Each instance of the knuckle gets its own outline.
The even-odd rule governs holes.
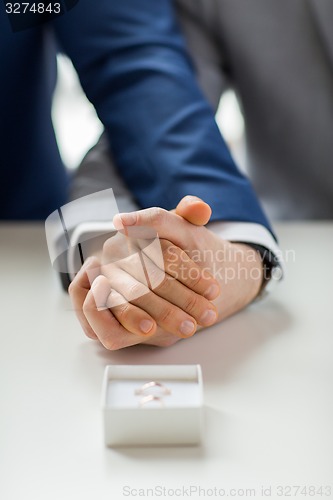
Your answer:
[[[169,324],[171,323],[175,312],[173,307],[170,307],[166,306],[162,311],[159,316],[159,322],[160,322],[164,324]]]
[[[153,289],[162,282],[165,278],[165,273],[162,269],[155,267],[147,269],[147,276],[149,280],[150,284],[150,288]]]
[[[147,294],[149,290],[147,287],[142,284],[138,282],[136,282],[129,285],[126,292],[126,297],[130,302],[130,300],[134,300]]]
[[[91,292],[89,292],[83,304],[82,309],[85,315],[88,313],[90,313],[92,309],[91,296]]]
[[[187,249],[183,249],[176,247],[176,248],[179,253],[179,257],[183,263],[188,263],[192,260],[191,259],[188,254],[189,250]]]
[[[112,238],[108,238],[103,244],[103,254],[105,254],[107,255],[110,251],[112,247]]]
[[[69,286],[68,288],[68,292],[70,296],[74,295],[77,287],[76,286],[75,282],[73,281],[72,281]]]
[[[163,272],[164,273],[159,273],[157,270],[155,276],[150,276],[151,286],[152,284],[152,289],[156,292],[161,292],[165,293],[169,290],[171,283],[172,280]]]
[[[111,265],[115,263],[123,257],[123,246],[120,240],[120,236],[116,237],[111,237],[107,239],[103,242],[101,242],[99,248],[103,249],[102,250],[100,258],[100,262],[103,268],[108,265]],[[97,238],[96,240],[96,244],[99,245]]]
[[[199,269],[195,269],[196,272],[193,272],[194,268],[192,268],[192,272],[189,272],[187,280],[187,285],[191,288],[197,287],[201,281],[202,279],[201,273],[200,273]]]
[[[111,291],[106,301],[106,306],[110,309],[112,309],[118,306],[121,306],[127,302],[125,298],[120,294],[114,290],[112,288]]]
[[[166,211],[163,209],[159,207],[154,207],[152,208],[151,208],[149,213],[150,221],[152,225],[159,225],[163,221],[165,214]]]
[[[119,320],[122,322],[126,322],[131,314],[131,308],[129,303],[127,303],[122,306],[116,309],[116,311],[113,311],[113,312],[117,318]]]
[[[88,328],[83,326],[82,328],[83,328],[84,333],[86,337],[91,339],[94,340],[96,339],[96,335],[89,331]]]
[[[115,338],[111,337],[108,337],[102,341],[102,343],[107,350],[111,351],[115,351],[120,349],[120,347]]]
[[[177,246],[171,243],[166,240],[161,240],[161,246],[164,262],[169,263],[169,262],[176,263],[181,261],[181,255],[182,257],[181,251]]]
[[[189,313],[195,312],[193,313],[195,313],[198,311],[200,304],[199,296],[198,298],[195,293],[190,293],[188,297],[185,300],[184,306],[184,310]]]

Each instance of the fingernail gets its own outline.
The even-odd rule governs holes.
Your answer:
[[[153,321],[149,320],[142,320],[140,323],[140,330],[145,333],[147,334],[148,333],[151,331],[154,325]]]
[[[212,299],[216,298],[220,290],[218,286],[214,284],[210,286],[204,294],[204,297],[208,299],[208,300],[212,300]]]
[[[137,220],[137,216],[135,212],[131,213],[121,213],[120,216],[121,220],[124,225],[135,225]]]
[[[193,334],[195,329],[195,325],[192,321],[186,320],[187,321],[183,321],[180,326],[180,331],[182,334],[187,336]]]
[[[187,195],[183,200],[186,204],[190,204],[195,201],[198,201],[198,198],[194,196],[190,195]]]
[[[216,320],[217,316],[215,311],[210,309],[211,310],[206,310],[200,319],[200,324],[204,326],[210,325],[214,323]]]

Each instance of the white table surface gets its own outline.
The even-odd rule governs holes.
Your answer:
[[[49,263],[43,228],[39,225],[0,225],[0,288],[1,322],[0,377],[0,500],[66,500],[87,499],[106,500],[128,498],[146,494],[146,498],[158,498],[147,488],[164,487],[162,498],[175,498],[182,487],[194,498],[214,497],[221,498],[224,491],[235,498],[288,498],[289,489],[279,490],[277,486],[333,486],[333,223],[301,224],[292,223],[277,225],[282,248],[291,251],[287,265],[287,278],[273,296],[226,321],[168,349],[140,346],[112,353],[85,338],[71,308],[69,298],[62,292]],[[206,409],[205,440],[201,447],[106,449],[103,442],[100,396],[104,367],[108,364],[156,364],[200,363],[203,370]],[[291,492],[291,498],[333,498],[326,488],[314,495]],[[203,487],[201,494],[185,489],[191,486]],[[262,495],[261,486],[273,488]]]

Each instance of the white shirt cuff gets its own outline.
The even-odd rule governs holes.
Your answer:
[[[281,281],[285,273],[285,269],[282,252],[269,230],[260,224],[244,222],[228,222],[216,221],[207,224],[207,228],[223,239],[230,241],[248,243],[262,246],[272,253],[276,258],[280,267],[273,268],[272,275],[270,282],[266,288],[270,291],[272,290],[277,282]]]

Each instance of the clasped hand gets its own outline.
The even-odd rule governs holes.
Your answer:
[[[131,213],[117,215],[113,221],[119,233],[107,240],[99,257],[92,257],[88,259],[70,286],[69,291],[77,316],[87,336],[99,340],[108,350],[115,350],[141,343],[163,346],[172,345],[180,339],[192,336],[199,328],[209,326],[238,310],[251,301],[258,292],[262,278],[261,264],[255,250],[245,245],[234,245],[216,236],[203,225],[208,222],[211,212],[209,206],[196,197],[185,197],[174,211],[169,212],[159,208],[152,208]],[[241,255],[243,265],[258,268],[257,278],[243,279],[235,273],[230,281],[226,282],[226,274],[220,271],[229,268],[236,271]],[[252,261],[244,258],[250,251],[253,255]]]

